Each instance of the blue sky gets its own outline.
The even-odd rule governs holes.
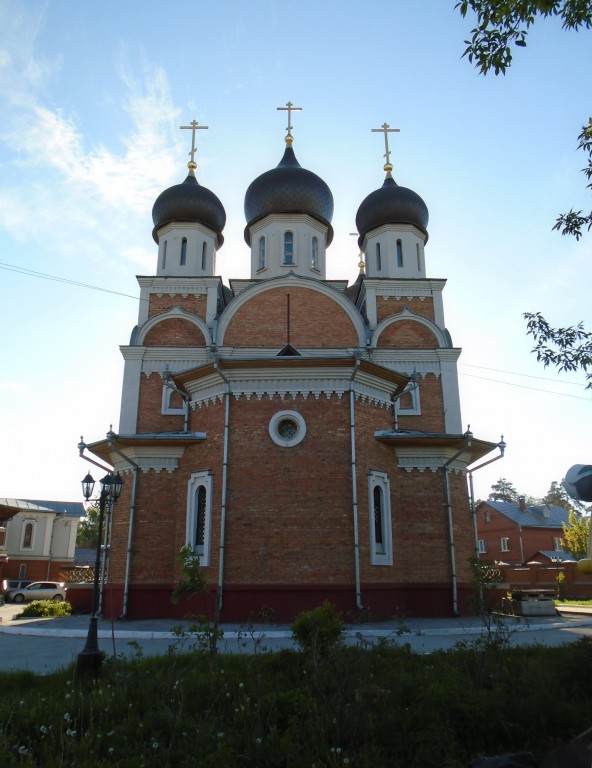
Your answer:
[[[355,212],[365,196],[383,183],[383,137],[370,131],[385,122],[401,130],[391,139],[395,180],[421,194],[430,211],[427,276],[449,280],[444,293],[446,323],[455,345],[464,349],[459,364],[463,420],[478,438],[507,441],[506,458],[475,474],[476,495],[483,497],[501,475],[523,492],[539,497],[575,463],[592,463],[592,402],[581,375],[563,376],[536,363],[521,313],[540,310],[557,327],[583,321],[592,329],[589,293],[592,234],[578,242],[551,231],[557,213],[590,206],[576,137],[591,111],[585,84],[592,66],[592,32],[567,33],[554,20],[536,24],[506,77],[481,77],[461,55],[472,24],[454,11],[454,0],[283,3],[187,0],[128,2],[4,0],[0,5],[0,305],[2,363],[0,367],[1,496],[77,500],[88,465],[78,458],[76,445],[82,433],[87,443],[102,438],[112,424],[117,431],[123,364],[118,345],[127,344],[137,317],[137,274],[154,274],[157,249],[151,237],[151,206],[161,190],[184,179],[190,137],[178,127],[195,119],[210,128],[198,134],[197,179],[216,193],[227,210],[225,242],[216,262],[223,279],[249,276],[249,254],[243,239],[243,195],[254,177],[276,165],[283,153],[286,115],[275,110],[289,100],[304,110],[293,117],[296,154],[301,164],[320,175],[333,190],[335,239],[328,252],[328,277],[356,279]]]

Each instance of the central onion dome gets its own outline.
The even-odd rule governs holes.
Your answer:
[[[359,235],[358,242],[361,248],[365,237],[370,231],[384,225],[411,224],[425,233],[427,242],[427,227],[429,219],[429,213],[426,205],[422,198],[412,190],[398,185],[393,179],[389,170],[382,187],[369,194],[363,201],[359,207],[356,216],[356,224]]]
[[[217,236],[218,248],[222,245],[224,239],[222,233],[226,220],[226,214],[223,205],[215,194],[198,183],[194,173],[195,164],[189,163],[189,174],[183,183],[172,186],[163,191],[157,198],[153,206],[152,215],[154,226],[152,234],[154,241],[158,243],[157,231],[164,225],[174,222],[186,222],[202,224],[215,232]]]
[[[333,215],[333,196],[327,184],[318,176],[312,172],[301,167],[297,160],[290,141],[287,145],[283,157],[277,167],[262,174],[251,183],[246,192],[244,206],[247,223],[244,234],[247,245],[251,245],[249,228],[257,221],[270,214],[308,214],[328,227],[326,245],[330,244],[333,237],[333,230],[330,223]]]

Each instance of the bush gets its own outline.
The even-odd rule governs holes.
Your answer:
[[[330,602],[326,601],[314,609],[300,613],[296,618],[291,627],[294,640],[302,650],[321,655],[325,655],[342,641],[344,626],[341,616],[335,607]]]
[[[63,601],[37,600],[32,602],[24,608],[18,616],[21,617],[48,617],[65,616],[70,615],[72,611],[72,607],[70,603]]]

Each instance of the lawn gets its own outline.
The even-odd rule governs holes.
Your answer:
[[[138,648],[135,660],[107,659],[99,679],[77,679],[73,667],[45,677],[23,672],[0,674],[0,764],[4,766],[82,767],[105,766],[236,767],[335,768],[342,766],[373,768],[466,768],[474,757],[529,749],[539,757],[556,744],[567,741],[590,726],[589,698],[592,687],[592,642],[586,640],[556,648],[508,646],[508,635],[494,630],[490,635],[449,651],[420,656],[405,646],[384,644],[374,647],[345,647],[339,641],[306,649],[268,653],[259,647],[254,655],[211,655],[200,647],[189,653],[172,652],[159,658],[142,658]]]

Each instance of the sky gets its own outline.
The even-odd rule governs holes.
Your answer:
[[[443,310],[454,345],[463,349],[458,368],[463,423],[480,439],[508,444],[504,458],[474,473],[475,497],[486,498],[493,483],[505,476],[519,492],[540,498],[574,463],[592,464],[592,395],[582,374],[560,374],[537,363],[522,313],[539,310],[554,327],[583,323],[592,330],[590,292],[592,233],[578,242],[551,230],[557,214],[591,207],[576,137],[591,114],[587,84],[592,66],[592,32],[565,32],[555,20],[536,23],[505,77],[481,76],[462,54],[474,20],[460,17],[453,0],[368,0],[364,3],[306,0],[289,4],[268,0],[143,0],[142,4],[112,0],[2,0],[0,12],[0,497],[80,500],[80,481],[91,466],[78,457],[77,442],[101,440],[110,428],[118,429],[123,363],[119,346],[127,344],[138,315],[138,275],[155,275],[157,248],[151,237],[153,202],[162,190],[185,179],[191,132],[178,129],[194,119],[208,128],[197,135],[197,178],[221,199],[227,214],[224,244],[217,257],[217,271],[225,280],[250,277],[250,255],[244,240],[244,194],[252,179],[278,164],[284,149],[286,114],[275,109],[291,101],[303,111],[293,115],[294,148],[300,164],[320,175],[334,192],[334,240],[327,253],[327,278],[355,280],[359,269],[354,217],[362,200],[383,182],[383,136],[370,131],[386,122],[401,130],[390,138],[395,181],[418,192],[430,211],[426,264],[428,278],[447,278]]]

